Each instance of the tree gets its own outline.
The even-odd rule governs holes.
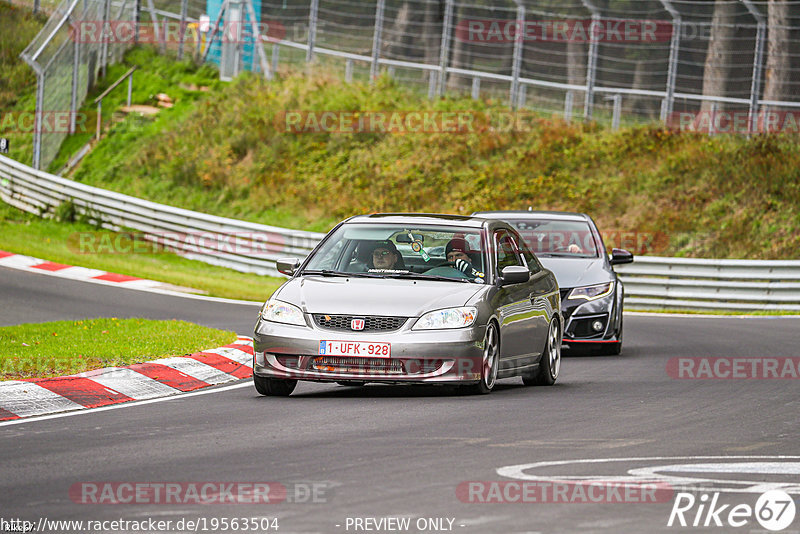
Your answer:
[[[790,59],[789,50],[790,39],[789,16],[789,4],[784,0],[768,0],[768,43],[764,95],[764,100],[787,100],[789,96]]]
[[[737,3],[729,0],[716,0],[713,15],[710,35],[706,57],[703,78],[703,96],[725,96],[731,67],[733,46],[733,39],[735,32],[735,19],[737,11]],[[701,111],[707,111],[711,109],[712,101],[702,101]]]

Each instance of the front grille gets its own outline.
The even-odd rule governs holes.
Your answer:
[[[605,326],[608,319],[608,315],[601,315],[599,316],[593,316],[585,318],[573,318],[567,333],[571,337],[579,339],[582,338],[589,338],[602,337],[604,331],[598,332],[591,328],[591,323],[597,320],[601,320]]]
[[[314,314],[313,317],[314,322],[318,327],[330,330],[347,331],[352,331],[351,325],[352,319],[363,319],[365,324],[363,330],[358,330],[365,332],[387,332],[397,330],[407,321],[407,317],[375,316],[338,315]]]
[[[310,370],[324,372],[366,375],[397,375],[405,373],[402,361],[398,359],[384,358],[338,357],[326,357],[315,357],[310,366]]]

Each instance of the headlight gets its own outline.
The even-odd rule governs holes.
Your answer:
[[[451,329],[467,327],[473,324],[477,317],[477,309],[474,307],[459,307],[433,311],[422,315],[411,330],[446,329]]]
[[[569,293],[567,299],[576,299],[581,298],[587,300],[594,300],[609,295],[613,289],[613,282],[610,282],[602,284],[575,288]]]
[[[261,320],[302,326],[307,326],[303,313],[298,307],[291,304],[275,300],[268,300],[261,309],[259,313]]]

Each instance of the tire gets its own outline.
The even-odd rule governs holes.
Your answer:
[[[275,379],[257,376],[254,373],[253,378],[254,386],[258,393],[265,396],[289,396],[293,391],[297,384],[297,380],[279,379]]]
[[[557,319],[550,323],[548,334],[544,350],[537,371],[531,376],[523,376],[523,383],[526,385],[554,385],[560,373],[561,355],[561,347],[562,337],[559,323]]]
[[[485,338],[480,381],[476,384],[465,386],[465,391],[471,394],[488,394],[493,390],[496,383],[499,364],[499,353],[500,341],[498,332],[495,323],[490,322],[487,329]]]

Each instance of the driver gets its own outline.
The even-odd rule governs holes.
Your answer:
[[[454,265],[459,270],[465,273],[469,278],[474,279],[477,277],[483,277],[483,274],[474,268],[470,254],[474,251],[471,251],[469,243],[463,238],[452,238],[445,247],[446,260]]]

